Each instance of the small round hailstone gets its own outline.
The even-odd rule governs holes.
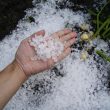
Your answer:
[[[37,58],[38,59],[40,60],[41,59],[45,61],[49,58],[51,58],[55,61],[53,62],[57,62],[57,57],[63,52],[64,48],[63,42],[62,44],[59,40],[60,39],[56,39],[56,38],[41,36],[40,34],[40,36],[36,36],[33,38],[32,39],[30,43],[31,46],[34,46],[36,52]]]

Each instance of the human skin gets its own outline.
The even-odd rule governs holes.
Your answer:
[[[0,110],[2,110],[4,107],[12,97],[22,85],[31,75],[37,74],[44,71],[45,70],[51,69],[55,64],[54,60],[52,58],[45,60],[47,61],[39,60],[31,60],[31,56],[32,57],[36,55],[34,49],[34,47],[31,47],[29,43],[29,40],[36,35],[45,35],[45,31],[43,30],[42,30],[35,33],[29,37],[23,40],[18,48],[17,52],[16,53],[15,58],[12,63],[8,65],[5,69],[0,72]],[[64,50],[61,55],[58,56],[58,62],[62,60],[67,56],[70,54],[71,50],[70,46],[75,42],[76,33],[71,31],[70,29],[65,29],[61,30],[52,34],[51,37],[55,37],[59,39],[64,45]],[[66,40],[66,44],[65,42]]]

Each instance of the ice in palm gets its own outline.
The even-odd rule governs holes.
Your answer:
[[[53,62],[57,62],[58,59],[57,59],[59,56],[60,55],[63,53],[64,47],[63,42],[62,44],[59,38],[55,38],[48,36],[43,36],[41,35],[39,36],[35,34],[35,35],[32,39],[31,41],[30,39],[30,45],[34,47],[36,54],[36,59],[34,55],[33,61],[34,60],[42,60],[46,61],[47,59],[51,58],[55,61]]]
[[[92,57],[85,61],[86,62],[81,62],[78,50],[74,52],[58,65],[57,67],[61,73],[65,75],[63,77],[57,76],[55,75],[55,71],[50,71],[52,70],[47,71],[42,74],[36,75],[32,77],[25,83],[24,87],[21,87],[20,89],[15,96],[14,96],[5,109],[6,110],[23,110],[21,109],[28,110],[109,110],[110,106],[110,97],[108,93],[106,92],[106,88],[102,83],[102,81],[107,80],[102,77],[107,75],[107,72],[105,68],[101,72],[97,69],[96,64]],[[59,30],[64,28],[67,22],[73,26],[73,28],[76,23],[81,24],[87,21],[88,21],[88,15],[84,14],[82,13],[84,12],[72,12],[71,10],[67,9],[57,9],[55,8],[56,4],[55,4],[54,0],[48,0],[47,3],[34,4],[35,6],[36,7],[30,10],[27,10],[27,14],[25,18],[19,22],[18,27],[9,37],[0,42],[0,69],[4,68],[5,66],[13,60],[16,50],[21,40],[29,36],[35,32],[41,29],[45,29],[48,35]],[[37,23],[29,23],[24,19],[29,16],[33,16],[35,18],[36,22]],[[107,48],[107,44],[103,41],[99,40],[100,46],[97,48],[102,48],[106,49]]]

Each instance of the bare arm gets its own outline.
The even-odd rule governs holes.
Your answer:
[[[9,65],[4,69],[4,70],[0,72],[0,110],[2,110],[5,105],[9,100],[16,92],[23,83],[27,78],[25,74],[24,74],[22,70],[18,65],[16,61],[14,61]]]
[[[0,73],[0,110],[4,109],[3,108],[20,87],[28,78],[29,76],[34,74],[37,73],[41,72],[48,69],[52,67],[55,63],[51,58],[46,61],[39,60],[33,61],[32,62],[31,57],[35,56],[35,52],[33,48],[29,45],[29,39],[33,37],[34,35],[33,33],[33,35],[23,40],[20,45],[17,51],[15,56],[15,60],[10,64],[2,71]],[[59,37],[59,38],[64,45],[64,52],[60,55],[58,57],[58,61],[60,61],[66,57],[66,56],[70,54],[71,50],[70,47],[75,41],[76,33],[75,33],[68,29],[64,29],[64,30],[59,31],[51,35],[53,37]],[[40,31],[34,34],[40,35],[44,35],[45,33],[44,31]],[[66,40],[66,44],[65,42]]]

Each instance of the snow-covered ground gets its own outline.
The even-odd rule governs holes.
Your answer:
[[[77,52],[74,52],[59,64],[58,63],[57,68],[61,75],[57,75],[55,71],[56,70],[52,70],[46,71],[41,74],[32,76],[19,90],[14,97],[13,97],[5,108],[5,110],[109,110],[110,108],[110,95],[107,93],[106,88],[102,83],[102,79],[104,83],[105,80],[107,80],[103,78],[103,76],[107,76],[107,71],[103,69],[101,72],[97,69],[96,64],[92,57],[91,57],[85,61],[81,61],[80,58],[79,52],[75,51]],[[72,24],[70,25],[74,27],[76,23],[81,24],[85,22],[88,22],[88,15],[83,13],[84,12],[74,12],[69,9],[55,9],[56,5],[54,0],[47,0],[47,2],[46,3],[42,3],[36,4],[35,0],[33,2],[35,6],[34,8],[26,11],[27,13],[25,17],[25,18],[20,21],[19,22],[16,30],[14,30],[12,34],[7,37],[1,42],[0,43],[0,69],[2,69],[12,61],[14,57],[16,51],[21,41],[35,32],[42,29],[45,29],[46,33],[46,34],[50,34],[64,28],[67,23]],[[28,16],[33,16],[35,19],[35,23],[31,23],[27,20]],[[103,48],[107,48],[107,44],[102,41],[100,42],[102,42],[100,47]]]

